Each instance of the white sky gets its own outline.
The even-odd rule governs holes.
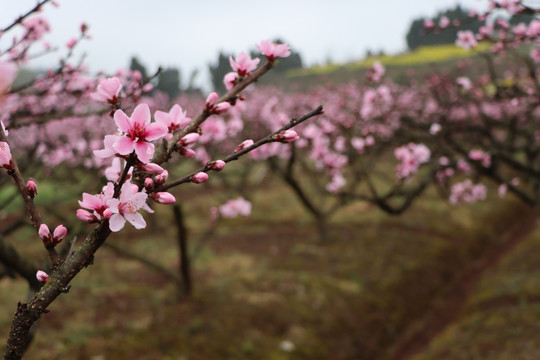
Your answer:
[[[325,63],[328,58],[337,63],[362,58],[368,49],[396,53],[406,49],[405,35],[412,20],[422,16],[434,16],[437,11],[454,6],[458,3],[467,8],[485,8],[486,0],[338,0],[326,1],[304,0],[274,0],[268,1],[224,0],[58,0],[59,8],[49,4],[44,7],[43,15],[47,17],[52,27],[52,32],[46,36],[52,45],[59,45],[65,50],[64,44],[73,36],[78,35],[81,22],[87,22],[92,39],[76,49],[87,54],[86,62],[93,71],[104,70],[111,73],[119,68],[128,66],[131,56],[136,55],[151,73],[157,69],[158,65],[179,67],[182,73],[182,80],[185,86],[192,69],[201,69],[197,83],[208,83],[208,63],[215,63],[220,50],[233,53],[251,50],[259,40],[281,38],[287,42],[300,53],[305,64]],[[37,0],[0,0],[0,27],[4,27],[14,18],[32,7]],[[56,65],[59,54],[53,54],[35,64]],[[4,36],[1,43],[5,46],[8,36]]]

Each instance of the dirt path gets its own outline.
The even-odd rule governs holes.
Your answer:
[[[531,210],[504,233],[501,235],[502,239],[499,246],[487,251],[459,274],[426,312],[423,318],[412,324],[397,340],[387,354],[386,359],[393,360],[406,360],[423,351],[435,337],[454,321],[459,311],[486,271],[497,265],[500,260],[525,238],[534,229],[537,217],[537,212]]]

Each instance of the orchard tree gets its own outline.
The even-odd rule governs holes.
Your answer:
[[[169,179],[164,168],[173,159],[190,157],[190,146],[197,142],[206,119],[225,113],[248,98],[243,92],[250,85],[271,69],[278,58],[287,57],[290,53],[288,46],[264,40],[257,46],[266,59],[264,63],[241,54],[231,63],[233,70],[228,76],[229,90],[221,96],[214,92],[208,95],[198,114],[192,118],[177,104],[166,111],[152,111],[149,104],[160,103],[144,97],[152,88],[138,71],[121,70],[114,76],[101,76],[96,79],[85,73],[82,63],[71,65],[76,45],[87,37],[87,25],[81,25],[79,36],[69,40],[59,67],[34,81],[18,88],[10,88],[19,66],[37,56],[31,51],[51,27],[40,11],[50,0],[43,0],[2,30],[3,35],[13,34],[14,41],[0,52],[0,86],[2,114],[0,133],[0,166],[17,189],[35,232],[36,241],[41,241],[49,262],[36,264],[0,238],[0,261],[5,269],[26,279],[31,289],[28,300],[17,305],[4,355],[5,359],[21,359],[31,339],[31,330],[50,304],[60,295],[69,291],[71,281],[82,269],[91,265],[96,252],[113,233],[122,231],[128,223],[137,229],[144,229],[147,223],[141,211],[153,213],[148,201],[160,204],[174,204],[176,200],[169,190],[180,185],[205,183],[211,172],[223,171],[227,164],[258,148],[276,142],[290,142],[290,134],[296,134],[292,128],[315,116],[323,114],[320,106],[256,140],[244,140],[228,154],[212,159],[196,170],[175,179]],[[48,224],[43,221],[42,212],[34,203],[34,198],[39,196],[39,183],[28,178],[34,168],[31,163],[53,168],[61,164],[94,168],[108,164],[105,174],[108,180],[101,189],[82,193],[79,208],[74,216],[93,227],[83,241],[67,240],[71,231],[62,224]]]

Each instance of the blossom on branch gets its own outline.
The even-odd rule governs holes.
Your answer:
[[[144,192],[138,192],[132,184],[126,181],[122,186],[119,199],[113,198],[107,201],[107,204],[112,214],[109,220],[109,227],[111,231],[116,232],[120,231],[124,226],[126,221],[130,222],[136,229],[141,229],[146,227],[146,223],[143,217],[138,211],[141,209],[146,208],[146,202],[148,195]]]
[[[5,142],[0,142],[0,166],[4,168],[9,171],[13,169],[14,165],[9,145]]]
[[[50,276],[45,272],[41,270],[38,270],[36,274],[36,277],[39,282],[43,284],[47,283],[50,279]]]
[[[265,55],[269,62],[273,62],[276,58],[281,57],[288,57],[291,53],[287,44],[282,44],[272,43],[267,39],[260,42],[260,44],[256,44],[256,48],[264,55]]]
[[[121,155],[128,155],[134,151],[141,162],[145,163],[149,162],[154,152],[154,145],[149,142],[162,138],[167,134],[168,130],[166,126],[162,123],[157,122],[151,123],[150,107],[146,104],[139,104],[134,110],[130,118],[121,110],[117,110],[114,114],[114,119],[119,129],[124,134],[118,138],[112,147]]]
[[[17,67],[14,63],[10,62],[0,62],[0,94],[7,93],[16,76],[17,72]]]
[[[467,30],[463,31],[458,31],[457,36],[458,37],[455,43],[457,47],[458,46],[461,47],[466,50],[468,50],[477,46],[477,41],[474,34],[471,30]]]
[[[244,52],[240,52],[234,60],[232,56],[229,57],[230,64],[234,71],[236,71],[240,77],[249,75],[253,70],[255,70],[260,61],[261,60],[257,58],[253,59],[248,55],[247,56]]]
[[[166,126],[169,132],[165,135],[165,139],[169,141],[173,137],[172,133],[177,130],[183,128],[190,123],[192,119],[186,116],[186,111],[182,110],[181,106],[175,104],[168,113],[161,111],[156,111],[154,115],[156,122],[160,123]]]
[[[222,217],[227,218],[234,218],[240,215],[246,217],[251,214],[252,204],[248,201],[241,197],[235,199],[229,200],[223,205],[219,206],[218,210]]]
[[[120,81],[117,77],[111,77],[113,78],[108,78],[101,81],[97,87],[97,92],[89,95],[95,100],[100,101],[107,102],[111,104],[115,104],[119,102],[119,95],[122,88],[122,85]]]

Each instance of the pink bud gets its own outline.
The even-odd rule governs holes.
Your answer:
[[[67,234],[67,228],[65,227],[66,226],[60,225],[56,227],[53,233],[52,241],[54,244],[58,244],[59,243],[64,239]]]
[[[178,149],[178,153],[182,156],[186,157],[187,158],[193,158],[196,154],[196,152],[192,149],[187,148],[183,147],[182,147]]]
[[[41,270],[38,270],[36,274],[36,277],[39,282],[43,284],[47,283],[50,279],[50,276],[45,272]]]
[[[206,109],[209,110],[213,108],[218,98],[218,94],[215,92],[213,92],[207,97],[206,102]]]
[[[275,135],[275,140],[281,142],[286,143],[290,143],[295,141],[299,139],[299,135],[293,130],[285,130]]]
[[[249,147],[254,144],[253,140],[249,139],[247,140],[246,140],[240,144],[238,146],[235,151],[236,152],[238,152],[248,147]]]
[[[158,175],[162,173],[165,170],[160,166],[159,165],[152,163],[148,163],[144,164],[140,163],[142,164],[137,165],[137,169],[141,171],[146,173]]]
[[[205,182],[208,180],[208,174],[207,174],[204,172],[198,172],[192,176],[191,181],[192,182],[197,184]]]
[[[216,171],[222,171],[226,164],[223,160],[217,160],[212,162],[211,162],[209,166],[210,169]]]
[[[144,183],[144,187],[148,193],[149,192],[152,191],[154,187],[154,181],[150,178],[145,178]]]
[[[28,193],[30,197],[34,198],[37,194],[38,193],[36,183],[32,180],[28,180],[26,187]]]
[[[231,105],[229,102],[222,102],[213,107],[212,112],[212,113],[217,114],[222,114],[226,112],[230,109]]]
[[[180,147],[181,146],[188,146],[194,144],[200,136],[198,133],[189,133],[180,139],[178,143]]]
[[[76,213],[77,218],[78,218],[83,221],[89,223],[94,223],[99,222],[98,218],[93,214],[86,210],[82,209],[78,209]]]
[[[106,219],[110,219],[113,214],[113,212],[108,208],[103,211],[103,217]]]
[[[49,229],[47,225],[45,224],[41,224],[39,228],[38,233],[39,236],[42,240],[44,244],[47,244],[51,242],[51,234]]]
[[[168,178],[168,171],[166,170],[164,170],[162,174],[158,175],[154,178],[154,182],[156,186],[160,186],[164,184]]]
[[[158,193],[153,193],[151,196],[153,200],[161,204],[174,204],[176,201],[175,197],[171,194],[167,192],[156,192]]]
[[[154,86],[152,84],[149,83],[145,84],[142,88],[142,92],[145,93],[151,92],[154,88]]]

